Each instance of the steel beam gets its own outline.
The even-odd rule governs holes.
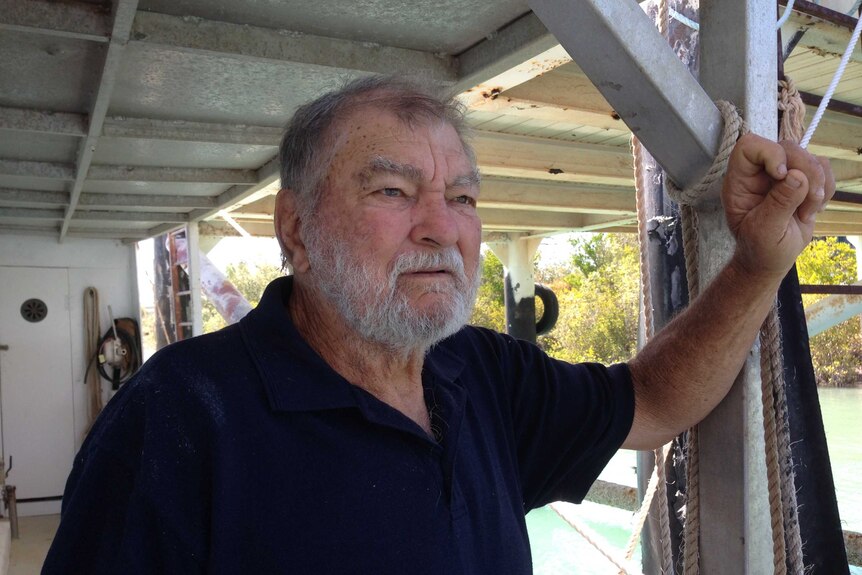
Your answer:
[[[386,46],[365,42],[357,42],[245,25],[182,17],[143,11],[136,16],[132,32],[133,42],[165,46],[175,50],[215,54],[243,60],[270,61],[336,68],[357,72],[414,75],[419,71],[437,82],[452,83],[456,78],[454,63],[451,58],[430,53]]]
[[[757,574],[772,572],[772,543],[766,475],[760,384],[759,349],[754,348],[729,394],[700,425],[700,449],[701,573]],[[775,0],[702,0],[700,5],[701,83],[711,98],[729,100],[745,111],[745,118],[752,131],[770,139],[775,139],[777,128],[777,41],[775,27]],[[701,286],[709,282],[734,252],[735,242],[720,211],[699,211],[700,237],[699,246]]]
[[[61,2],[42,0],[29,0],[25,2],[18,0],[0,0],[0,30],[13,30],[101,42],[108,42],[110,36],[111,28],[109,16],[100,5],[80,2]]]
[[[716,154],[722,125],[720,114],[710,98],[679,60],[637,3],[614,0],[585,0],[578,2],[562,2],[558,0],[529,0],[530,6],[588,76],[622,119],[675,181],[682,187],[696,183],[707,170]]]
[[[114,9],[110,38],[96,95],[89,116],[89,123],[87,133],[78,150],[75,179],[70,190],[70,198],[65,217],[61,227],[59,238],[61,242],[68,230],[92,161],[108,108],[123,54],[135,16],[138,0],[117,0]]]

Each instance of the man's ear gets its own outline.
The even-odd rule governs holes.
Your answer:
[[[274,215],[274,226],[276,237],[284,255],[292,267],[295,273],[303,273],[309,269],[306,249],[301,237],[300,231],[302,223],[299,217],[299,212],[296,205],[296,197],[292,190],[283,188],[277,193]]]

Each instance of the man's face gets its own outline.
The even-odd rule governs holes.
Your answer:
[[[316,214],[304,231],[310,266],[309,277],[337,307],[349,324],[365,338],[399,349],[431,344],[459,329],[469,317],[479,279],[478,273],[481,226],[476,210],[479,180],[455,130],[448,124],[436,122],[411,128],[390,113],[364,107],[339,125],[339,137]]]

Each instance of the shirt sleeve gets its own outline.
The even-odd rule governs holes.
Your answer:
[[[502,377],[508,388],[513,433],[526,511],[559,500],[580,503],[595,480],[628,435],[634,418],[634,392],[627,364],[618,364],[608,367],[594,363],[571,364],[551,358],[535,345],[505,336],[499,336],[502,344],[498,351],[503,372]]]

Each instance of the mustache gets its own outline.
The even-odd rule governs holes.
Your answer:
[[[460,253],[455,247],[437,251],[410,252],[398,256],[392,266],[390,277],[395,278],[399,275],[404,273],[427,272],[435,272],[444,271],[452,274],[458,278],[466,281],[463,259]]]

